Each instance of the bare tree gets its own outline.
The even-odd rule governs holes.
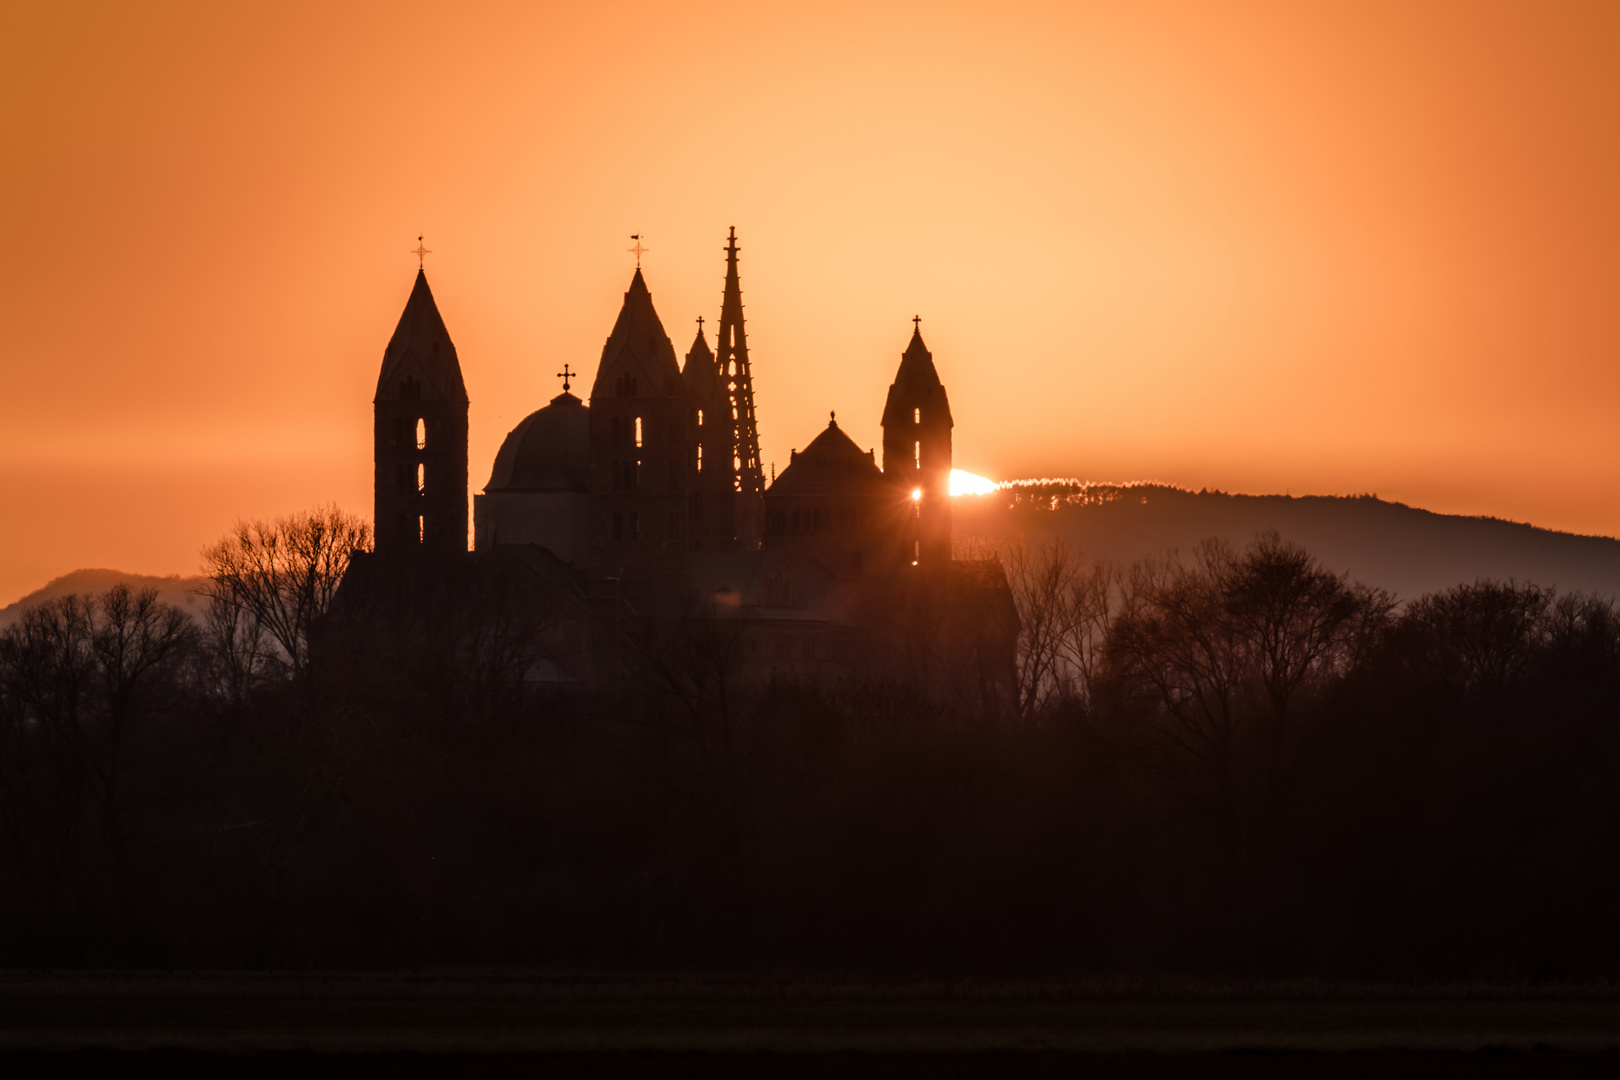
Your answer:
[[[1037,717],[1061,702],[1089,709],[1119,585],[1117,572],[1106,563],[1087,563],[1067,543],[1054,536],[1032,546],[1021,541],[1009,546],[1003,560],[1020,622],[1017,662],[1019,712],[1026,719]]]
[[[717,615],[710,607],[672,624],[652,624],[627,639],[636,674],[653,701],[659,699],[674,725],[692,740],[706,764],[717,774],[727,775],[735,765],[739,722],[747,707],[746,697],[736,684],[743,636],[736,622]]]
[[[1110,680],[1124,703],[1142,706],[1157,736],[1151,760],[1170,791],[1215,827],[1229,869],[1239,877],[1253,868],[1257,843],[1278,825],[1302,746],[1299,718],[1302,700],[1320,699],[1370,646],[1394,605],[1387,593],[1352,584],[1322,567],[1308,552],[1268,532],[1241,554],[1215,540],[1200,545],[1190,566],[1175,559],[1138,564],[1132,572],[1125,603],[1109,634],[1106,657]]]
[[[304,675],[309,665],[309,637],[312,626],[327,611],[354,552],[371,550],[372,538],[369,523],[332,505],[280,518],[271,523],[258,520],[238,522],[232,533],[202,553],[210,584],[203,589],[213,605],[210,614],[213,635],[234,652],[235,663],[258,662],[257,636],[264,633],[277,645],[294,677]]]
[[[1480,581],[1427,595],[1409,605],[1401,618],[1402,641],[1409,659],[1429,675],[1465,693],[1499,694],[1520,677],[1546,649],[1555,626],[1572,624],[1577,608],[1566,604],[1560,609],[1552,592],[1528,583]]]
[[[0,632],[0,697],[4,697],[4,757],[0,761],[0,802],[20,865],[43,876],[49,900],[54,906],[69,875],[85,809],[96,808],[121,890],[127,902],[120,797],[125,748],[135,726],[170,707],[182,687],[198,631],[182,610],[159,602],[155,590],[134,591],[121,583],[98,598],[69,595],[28,610],[20,621]]]

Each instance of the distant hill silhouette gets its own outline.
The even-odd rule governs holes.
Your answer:
[[[1358,581],[1388,589],[1404,600],[1477,579],[1514,580],[1609,598],[1620,596],[1620,539],[1570,534],[1494,518],[1438,514],[1370,496],[1253,496],[1212,491],[1192,492],[1162,484],[1031,483],[1002,488],[990,495],[957,497],[954,501],[954,530],[959,544],[996,543],[1016,536],[1060,535],[1091,557],[1126,564],[1175,549],[1188,556],[1200,541],[1215,536],[1242,547],[1268,528],[1310,550],[1327,566]],[[207,580],[203,577],[137,575],[109,569],[83,569],[64,575],[0,610],[0,626],[9,625],[28,606],[71,593],[99,594],[119,582],[156,589],[161,599],[200,617],[203,602],[192,592]]]
[[[0,628],[10,624],[27,608],[46,601],[74,593],[95,595],[103,593],[117,583],[127,583],[134,589],[151,588],[156,590],[161,601],[180,608],[198,619],[202,617],[204,601],[193,592],[208,579],[201,576],[157,576],[132,574],[110,569],[81,569],[59,577],[8,606],[0,609]]]
[[[1125,564],[1175,548],[1187,556],[1200,541],[1215,536],[1242,547],[1268,528],[1308,549],[1335,572],[1348,572],[1352,579],[1390,590],[1403,599],[1483,578],[1520,581],[1608,598],[1620,595],[1620,540],[1563,533],[1499,519],[1438,514],[1370,496],[1251,496],[1212,491],[1194,492],[1157,484],[1126,485],[1030,482],[955,501],[955,532],[959,542],[974,537],[993,542],[1009,537],[1054,534],[1069,540],[1090,557]]]

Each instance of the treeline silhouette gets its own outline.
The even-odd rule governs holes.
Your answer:
[[[496,562],[470,562],[447,577],[413,571],[373,606],[331,607],[350,550],[370,546],[364,523],[328,510],[240,528],[204,555],[212,585],[202,623],[129,588],[45,602],[0,635],[0,964],[297,968],[498,964],[602,969],[703,968],[878,974],[1210,973],[1363,977],[1614,977],[1620,966],[1620,615],[1608,601],[1486,581],[1398,605],[1389,595],[1349,583],[1275,535],[1124,569],[1092,564],[1055,540],[1002,553],[1022,620],[1017,711],[987,719],[897,675],[873,674],[737,690],[730,633],[720,619],[624,628],[620,684],[598,694],[540,692],[524,684],[529,644],[561,626],[542,592],[521,593]]]

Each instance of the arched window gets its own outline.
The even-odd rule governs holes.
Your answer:
[[[418,541],[419,545],[425,543],[425,516],[418,515],[417,520]]]
[[[416,423],[415,436],[417,449],[425,449],[427,445],[427,428],[424,418],[419,418]]]
[[[915,466],[920,469],[921,462],[920,460],[921,456],[920,451],[921,443],[919,441],[914,443],[914,456]]]
[[[921,420],[920,413],[920,408],[914,408],[914,423],[919,424]]]
[[[696,413],[696,420],[697,426],[703,426],[703,412],[700,408]]]
[[[697,471],[701,472],[703,467],[703,461],[702,446],[700,442],[697,446],[696,467]]]
[[[640,448],[643,444],[643,422],[642,417],[638,416],[634,418],[634,445]]]
[[[425,479],[425,463],[418,463],[416,473],[416,482],[417,492],[420,494],[426,494]]]

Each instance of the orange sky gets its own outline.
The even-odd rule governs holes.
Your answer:
[[[1052,5],[726,4],[8,4],[0,9],[0,371],[0,604],[83,565],[183,574],[234,519],[335,502],[370,515],[370,403],[381,353],[410,289],[416,233],[427,234],[430,279],[460,353],[471,398],[474,490],[507,429],[554,394],[564,361],[590,376],[630,275],[629,232],[643,231],[654,302],[683,355],[697,315],[718,315],[726,226],[737,225],[765,458],[781,464],[820,429],[830,408],[862,446],[878,445],[877,416],[916,312],[952,398],[957,466],[997,478],[1061,475],[1261,492],[1376,493],[1436,510],[1496,515],[1574,531],[1620,534],[1620,3],[1117,3]]]

